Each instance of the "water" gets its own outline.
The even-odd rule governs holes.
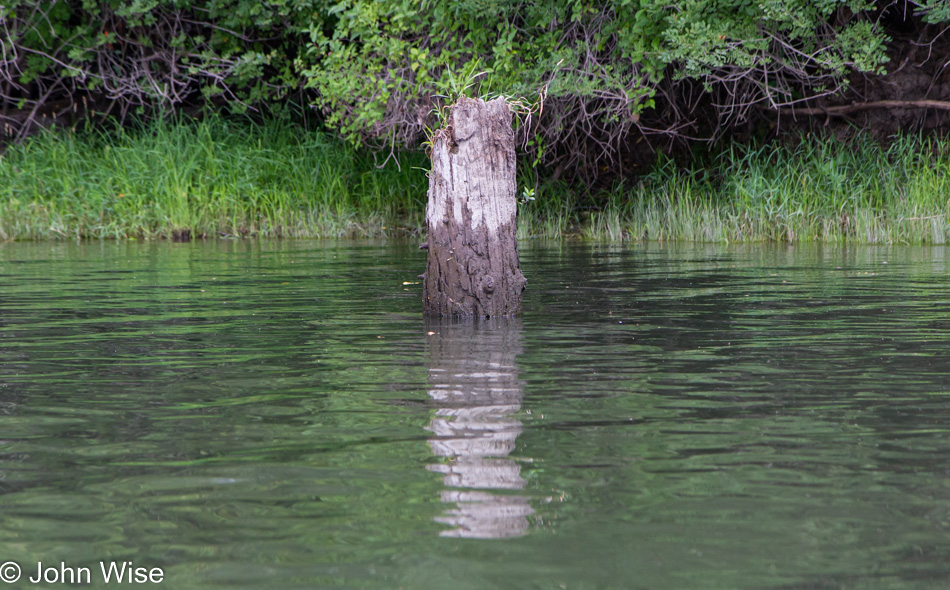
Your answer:
[[[24,577],[10,588],[55,587],[59,582],[29,583],[38,565],[90,569],[90,587],[104,587],[99,562],[126,562],[163,571],[162,588],[941,588],[950,583],[950,261],[946,248],[562,246],[522,248],[522,265],[529,282],[523,320],[472,326],[422,320],[418,278],[425,256],[414,245],[286,241],[173,244],[0,244],[0,560],[20,563]]]

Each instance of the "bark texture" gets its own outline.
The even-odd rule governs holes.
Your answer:
[[[519,314],[526,281],[520,270],[516,238],[516,161],[510,109],[502,98],[487,102],[462,97],[452,108],[447,126],[437,131],[433,138],[426,219],[428,232],[428,262],[423,284],[424,313],[431,316],[466,318],[506,317]]]

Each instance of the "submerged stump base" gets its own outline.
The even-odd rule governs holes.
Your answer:
[[[470,318],[510,317],[520,314],[526,280],[520,270],[516,238],[516,192],[514,135],[511,124],[512,113],[502,97],[488,102],[463,97],[452,107],[448,124],[433,135],[426,218],[428,233],[428,261],[423,283],[424,313],[431,316]]]

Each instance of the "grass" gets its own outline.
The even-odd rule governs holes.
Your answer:
[[[894,139],[886,148],[864,137],[847,144],[826,140],[804,138],[797,146],[733,147],[708,164],[685,170],[665,161],[630,188],[616,187],[579,228],[583,237],[596,240],[667,240],[709,242],[744,242],[757,241],[945,244],[950,238],[950,141],[902,137]]]
[[[0,158],[0,239],[168,238],[185,236],[364,237],[417,234],[423,225],[427,183],[424,156],[404,153],[399,170],[392,162],[378,169],[372,156],[319,132],[306,132],[291,123],[274,120],[259,124],[211,118],[201,121],[156,122],[139,128],[110,131],[46,133],[9,148]],[[731,147],[715,158],[686,169],[664,160],[636,182],[596,194],[541,183],[532,199],[519,203],[519,239],[572,237],[601,241],[798,242],[918,243],[944,244],[950,240],[950,141],[900,137],[884,147],[864,137],[847,144],[805,137],[794,146]]]
[[[374,236],[415,230],[422,222],[428,181],[423,170],[424,157],[404,156],[401,171],[391,163],[379,170],[371,158],[320,132],[306,132],[292,124],[275,120],[260,125],[213,118],[201,121],[155,122],[137,129],[91,132],[45,133],[8,149],[0,161],[0,239],[99,238],[150,238],[186,236],[345,237]]]

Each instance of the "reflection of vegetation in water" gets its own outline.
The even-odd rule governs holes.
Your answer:
[[[216,241],[202,244],[80,242],[0,245],[0,411],[3,415],[0,463],[4,526],[0,554],[24,563],[40,556],[84,565],[111,558],[164,567],[175,588],[309,587],[412,588],[560,587],[750,588],[826,586],[885,588],[938,584],[945,572],[950,524],[946,475],[950,304],[946,249],[889,247],[577,245],[522,249],[522,265],[531,280],[521,325],[505,330],[423,324],[418,292],[403,291],[402,282],[424,263],[424,253],[411,246],[284,241]],[[479,541],[449,536],[465,530],[498,536],[498,526],[524,534]]]
[[[523,257],[531,276],[553,278],[561,266],[576,270],[558,280],[535,282],[529,308],[544,309],[541,318],[526,317],[524,352],[519,356],[519,372],[533,413],[521,417],[525,429],[518,441],[536,461],[522,470],[526,480],[568,492],[568,499],[546,515],[553,529],[588,552],[626,556],[630,565],[604,571],[589,567],[589,583],[606,587],[623,570],[646,587],[748,587],[795,586],[827,576],[840,582],[861,579],[870,560],[882,565],[871,588],[899,587],[905,575],[938,580],[944,567],[930,557],[946,550],[947,510],[931,498],[945,498],[946,475],[938,457],[947,451],[947,332],[938,328],[950,320],[950,301],[945,294],[948,260],[944,249],[719,246],[566,248],[545,250],[543,258]],[[920,561],[908,572],[905,559],[917,546]],[[590,518],[606,508],[618,520]],[[677,563],[676,569],[662,571],[659,563]],[[551,461],[573,468],[552,471]]]

